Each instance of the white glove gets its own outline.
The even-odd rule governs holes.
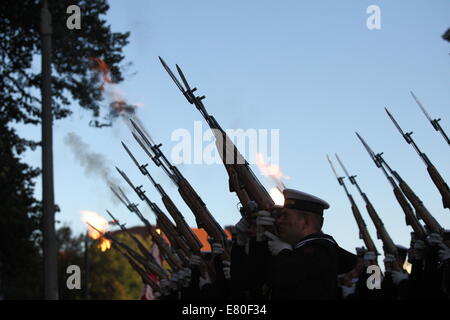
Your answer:
[[[191,266],[199,266],[202,262],[202,258],[200,256],[196,255],[192,255],[189,262]]]
[[[442,263],[443,262],[447,260],[450,259],[450,248],[443,243],[440,243],[439,246],[440,248],[438,252],[439,257]]]
[[[249,240],[250,239],[249,232],[250,225],[249,224],[244,218],[241,218],[239,222],[235,225],[235,227],[237,231],[237,244],[244,247]]]
[[[272,217],[270,212],[263,210],[256,212],[256,241],[263,241],[267,239],[264,236],[264,231],[267,226],[273,226],[275,222],[275,218]]]
[[[398,285],[401,281],[406,280],[409,278],[408,274],[404,272],[396,271],[391,271],[391,276],[394,284]]]
[[[185,268],[181,269],[177,272],[178,276],[178,282],[179,282],[184,279],[185,279],[186,275],[184,270],[183,269]]]
[[[166,296],[170,294],[170,281],[166,279],[162,279],[159,284],[160,285],[161,293],[164,296]]]
[[[184,287],[188,287],[191,280],[191,270],[188,268],[183,268],[183,269],[179,271],[181,280],[180,281],[181,286]]]
[[[222,260],[223,268],[223,272],[226,279],[229,280],[231,279],[231,262],[229,261],[224,260],[223,262]]]
[[[349,287],[345,286],[341,286],[342,290],[342,294],[345,299],[348,295],[349,295],[354,293],[356,288],[356,283],[353,283],[352,286]]]
[[[186,278],[190,278],[192,273],[191,269],[187,267],[183,268],[182,271],[185,279]]]
[[[431,234],[427,236],[427,242],[428,242],[430,246],[438,246],[442,241],[443,240],[441,236],[437,233],[431,233]]]
[[[199,279],[199,288],[201,289],[207,284],[211,284],[211,279],[208,273],[209,272],[205,272],[204,276],[201,276]]]
[[[396,259],[394,255],[390,254],[386,254],[385,257],[385,259],[383,261],[385,265],[385,268],[386,272],[391,272],[392,270],[392,263],[395,263],[396,261]]]
[[[224,251],[223,246],[219,243],[213,243],[212,246],[212,251],[213,255],[220,255],[224,253]]]
[[[280,240],[279,238],[270,232],[266,231],[265,230],[264,235],[269,239],[268,243],[268,247],[271,252],[272,255],[275,256],[279,254],[282,250],[287,249],[291,251],[293,250],[292,246],[289,244]]]
[[[376,256],[375,252],[369,251],[368,251],[364,254],[363,258],[364,262],[364,266],[368,267],[368,266],[372,265],[375,261],[377,256]]]
[[[178,272],[174,272],[172,275],[171,279],[169,281],[169,285],[170,289],[175,291],[179,288],[178,287],[180,280],[180,274],[179,276]]]
[[[154,297],[154,298],[159,299],[161,297],[161,293],[157,291],[156,291],[153,293]]]

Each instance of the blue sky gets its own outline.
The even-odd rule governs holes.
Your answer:
[[[450,3],[446,1],[245,1],[136,1],[130,2],[113,0],[107,18],[114,31],[131,31],[130,43],[125,50],[126,61],[134,64],[125,71],[125,81],[119,85],[129,102],[145,104],[138,111],[139,116],[156,141],[163,143],[163,149],[168,155],[175,144],[170,138],[173,131],[182,128],[193,131],[194,121],[201,120],[205,129],[206,125],[198,111],[184,99],[160,64],[157,56],[162,56],[170,66],[180,65],[191,84],[199,88],[199,93],[206,95],[205,105],[224,128],[280,129],[280,166],[290,179],[285,182],[286,186],[317,195],[332,204],[325,214],[324,231],[332,235],[344,248],[351,250],[363,244],[358,238],[358,230],[343,190],[338,184],[326,160],[326,154],[338,153],[350,172],[358,175],[359,184],[371,199],[395,243],[409,245],[409,229],[404,222],[404,216],[385,177],[375,166],[354,134],[357,130],[376,152],[383,151],[386,159],[412,187],[443,227],[450,228],[450,213],[442,207],[440,195],[431,181],[421,160],[399,134],[385,113],[384,107],[388,107],[405,131],[414,131],[413,137],[446,179],[450,180],[448,147],[438,133],[434,131],[410,95],[410,89],[415,92],[433,118],[442,117],[441,126],[450,133],[449,44],[440,37],[450,25]],[[110,192],[102,180],[86,174],[63,139],[70,132],[75,132],[94,150],[105,157],[112,174],[117,176],[113,166],[121,167],[137,184],[143,184],[150,198],[163,207],[155,190],[134,166],[119,144],[121,140],[127,143],[140,161],[148,161],[135,142],[128,129],[120,120],[112,128],[96,129],[87,126],[91,115],[74,104],[72,117],[54,123],[55,200],[62,209],[55,219],[70,224],[77,233],[85,230],[78,211],[91,210],[106,215],[104,209],[108,209],[129,226],[140,223],[125,208],[112,202]],[[229,193],[226,173],[222,165],[186,165],[179,166],[221,225],[234,224],[239,220],[236,195]],[[149,170],[172,197],[191,225],[195,224],[193,216],[161,169],[149,164]],[[377,4],[381,10],[381,30],[368,30],[366,8]],[[372,237],[376,239],[376,233],[357,190],[348,185],[365,219]],[[40,151],[26,153],[25,160],[34,165],[40,165]],[[40,128],[20,128],[24,136],[40,137]],[[274,187],[271,181],[259,175],[268,188]],[[40,178],[37,182],[36,197],[41,198]],[[153,215],[145,208],[148,219],[154,221]],[[129,197],[137,202],[137,197],[129,191]],[[381,252],[381,242],[377,239],[376,244]]]

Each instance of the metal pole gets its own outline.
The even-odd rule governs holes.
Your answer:
[[[85,296],[85,300],[89,300],[89,239],[88,232],[87,230],[85,237],[85,257],[84,265],[85,263],[84,270],[85,268],[84,284]]]
[[[44,296],[46,300],[58,300],[57,268],[57,254],[55,228],[55,221],[54,217],[55,213],[54,195],[53,172],[52,137],[51,75],[51,38],[52,32],[51,19],[51,15],[48,9],[46,0],[44,0],[43,7],[41,10],[41,33],[42,55],[42,80],[41,85],[42,107],[42,180],[43,218],[42,216],[43,232],[44,273]]]

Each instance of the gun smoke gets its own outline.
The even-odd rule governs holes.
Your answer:
[[[73,152],[76,158],[84,169],[86,175],[90,177],[98,177],[102,179],[107,185],[112,187],[121,186],[120,180],[115,177],[111,175],[108,165],[109,162],[104,155],[94,152],[90,151],[89,145],[82,141],[81,137],[74,133],[70,131],[64,139],[65,144],[68,145]],[[111,192],[111,197],[114,204],[119,204],[117,199]]]

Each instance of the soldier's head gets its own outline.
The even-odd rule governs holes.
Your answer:
[[[278,210],[277,227],[282,240],[294,245],[308,235],[321,231],[323,223],[323,210],[329,208],[329,204],[326,202],[316,197],[306,193],[291,189],[284,189],[283,193],[285,200],[283,207]]]

